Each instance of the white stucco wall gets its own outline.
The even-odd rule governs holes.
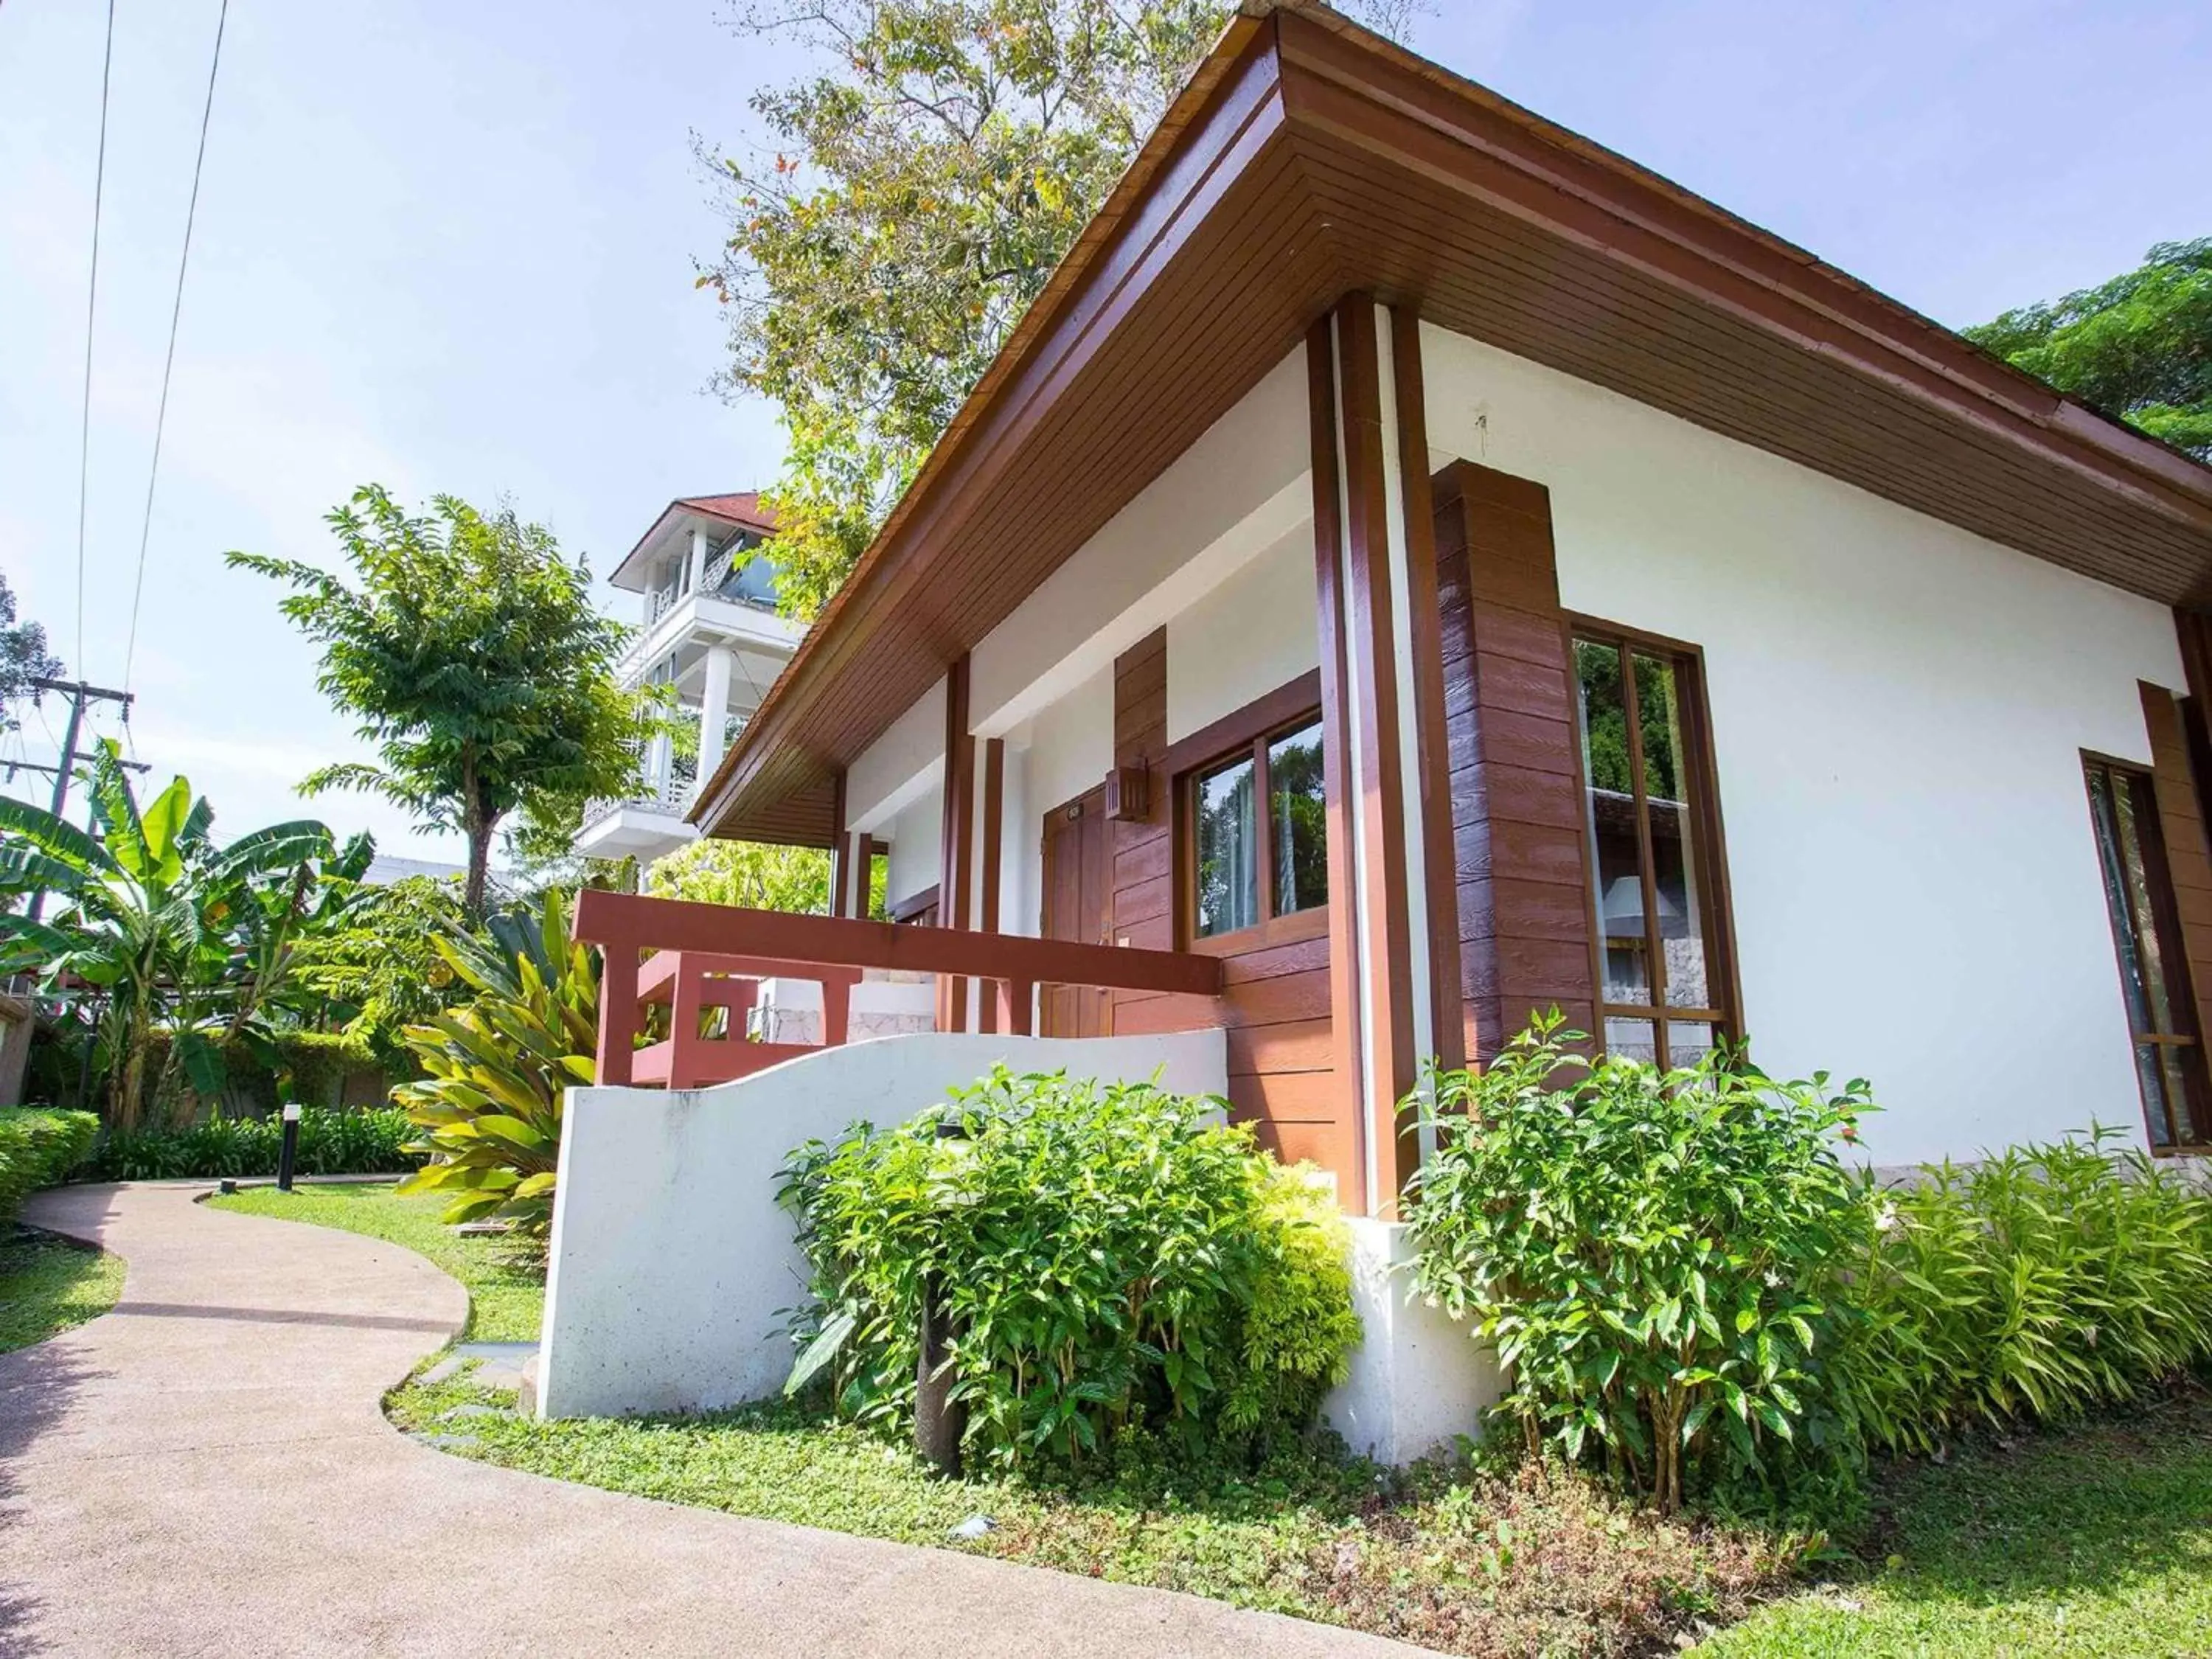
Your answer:
[[[550,1256],[538,1407],[548,1418],[709,1409],[777,1394],[794,1358],[782,1312],[804,1302],[809,1281],[791,1216],[775,1203],[776,1172],[798,1145],[836,1135],[857,1120],[888,1123],[926,1109],[1003,1060],[1017,1071],[1068,1070],[1098,1078],[1138,1081],[1160,1072],[1163,1086],[1181,1093],[1219,1095],[1226,1089],[1224,1034],[1212,1030],[1159,1036],[1079,1040],[929,1033],[830,1048],[736,1082],[697,1091],[601,1088],[572,1090],[566,1106]]]
[[[1033,936],[1039,931],[1042,907],[1042,822],[1044,814],[1099,786],[1113,763],[1114,681],[1110,665],[1009,732],[1004,807],[1001,930]]]
[[[1243,707],[1318,665],[1319,618],[1310,513],[1293,530],[1167,623],[1167,738],[1172,743]]]
[[[1570,609],[1701,645],[1706,663],[1748,1031],[1769,1071],[1869,1076],[1886,1109],[1866,1129],[1875,1162],[1895,1164],[2059,1133],[2100,1118],[2141,1137],[2142,1118],[2081,769],[2080,750],[2148,759],[2136,681],[2183,684],[2173,628],[2165,610],[1592,386],[1431,326],[1423,329],[1430,438],[1438,462],[1458,454],[1549,488],[1564,602]]]
[[[929,776],[923,791],[875,832],[888,842],[890,849],[886,858],[886,903],[892,908],[940,883],[943,806],[939,775]]]

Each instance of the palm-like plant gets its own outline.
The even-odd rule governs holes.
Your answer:
[[[478,994],[472,1002],[404,1031],[403,1038],[428,1077],[394,1091],[393,1100],[424,1133],[410,1150],[434,1160],[400,1184],[401,1192],[438,1191],[452,1200],[441,1218],[451,1224],[495,1215],[509,1218],[525,1237],[541,1237],[550,1229],[566,1089],[595,1081],[599,966],[596,952],[568,939],[568,908],[560,892],[548,891],[539,917],[497,914],[487,920],[488,936],[459,931],[436,942],[443,959]]]
[[[228,1044],[258,1048],[267,1042],[267,1018],[288,985],[295,946],[303,933],[331,921],[350,900],[374,848],[363,835],[338,849],[327,826],[307,819],[267,826],[222,846],[210,837],[213,812],[181,775],[142,808],[110,744],[95,755],[90,769],[91,833],[31,804],[0,799],[0,898],[42,892],[61,906],[50,922],[0,913],[0,971],[36,973],[44,994],[82,1002],[88,992],[104,1004],[95,1028],[106,1070],[111,1119],[125,1128],[139,1123],[148,1097],[180,1068],[197,1095],[210,1098],[222,1089]],[[146,1062],[162,1032],[171,1039],[159,1075],[149,1080]]]

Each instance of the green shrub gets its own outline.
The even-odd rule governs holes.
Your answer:
[[[280,1117],[215,1118],[179,1129],[112,1133],[83,1167],[82,1178],[95,1181],[264,1177],[276,1174],[283,1133]],[[401,1174],[416,1169],[421,1158],[409,1149],[416,1132],[404,1114],[393,1109],[336,1111],[307,1106],[301,1114],[295,1170],[301,1175]]]
[[[1928,1451],[1962,1427],[2022,1417],[2063,1420],[2094,1406],[2124,1401],[2176,1371],[2212,1356],[2212,1197],[2199,1179],[2134,1151],[2115,1152],[2112,1132],[2100,1129],[2053,1144],[2018,1148],[1967,1166],[1926,1166],[1920,1182],[1883,1194],[1876,1225],[1853,1267],[1854,1295],[1869,1317],[1849,1343],[1843,1370],[1870,1442],[1889,1450]]]
[[[1832,1264],[1861,1249],[1871,1220],[1863,1186],[1838,1160],[1836,1140],[1869,1105],[1863,1084],[1776,1083],[1739,1058],[1714,1054],[1669,1073],[1620,1056],[1590,1063],[1569,1050],[1556,1013],[1513,1040],[1484,1073],[1439,1075],[1431,1128],[1437,1145],[1407,1194],[1420,1288],[1496,1349],[1511,1382],[1492,1419],[1517,1429],[1531,1450],[1548,1443],[1574,1460],[1602,1459],[1623,1483],[1672,1511],[1693,1489],[1726,1503],[1775,1506],[1824,1492],[1822,1501],[1849,1501],[1857,1490],[1858,1438],[1822,1376],[1838,1331],[1851,1317],[1829,1294]]]
[[[511,1218],[523,1236],[539,1239],[550,1231],[566,1089],[595,1080],[599,957],[587,947],[568,942],[566,900],[556,891],[547,893],[539,917],[495,915],[488,921],[489,939],[463,933],[435,941],[442,957],[477,994],[471,1002],[405,1031],[403,1039],[427,1076],[394,1090],[392,1098],[418,1127],[414,1150],[432,1160],[402,1184],[401,1191],[435,1191],[450,1197],[442,1218],[451,1224],[494,1215]]]
[[[0,1108],[0,1242],[14,1224],[25,1196],[41,1188],[59,1183],[85,1158],[99,1133],[100,1120],[89,1112],[31,1108]]]
[[[1326,1194],[1255,1150],[1249,1131],[1218,1121],[1219,1102],[1172,1096],[1151,1085],[1106,1085],[1057,1075],[1015,1077],[1003,1068],[940,1106],[885,1131],[859,1124],[835,1147],[812,1141],[793,1153],[783,1197],[797,1209],[817,1273],[817,1308],[793,1383],[834,1363],[841,1407],[864,1420],[904,1420],[913,1413],[924,1285],[939,1285],[951,1327],[951,1398],[967,1409],[966,1443],[1003,1466],[1042,1453],[1071,1458],[1103,1448],[1123,1431],[1155,1430],[1182,1443],[1253,1448],[1304,1426],[1358,1341],[1341,1224]]]

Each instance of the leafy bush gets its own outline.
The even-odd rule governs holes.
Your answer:
[[[1776,1083],[1739,1058],[1716,1054],[1668,1073],[1617,1055],[1592,1063],[1569,1050],[1556,1013],[1513,1040],[1485,1073],[1439,1075],[1432,1126],[1437,1145],[1407,1194],[1420,1287],[1498,1351],[1512,1385],[1492,1414],[1519,1429],[1532,1451],[1548,1443],[1575,1460],[1601,1456],[1622,1481],[1671,1512],[1695,1486],[1730,1502],[1773,1504],[1818,1478],[1844,1497],[1856,1492],[1857,1438],[1822,1374],[1839,1329],[1851,1316],[1830,1297],[1831,1264],[1861,1249],[1871,1220],[1862,1183],[1839,1163],[1835,1141],[1869,1105],[1863,1083],[1831,1094],[1823,1074],[1806,1083]]]
[[[1851,1267],[1855,1296],[1869,1316],[1849,1343],[1842,1370],[1870,1442],[1888,1450],[1929,1451],[1959,1428],[2023,1416],[2062,1420],[2097,1405],[2124,1401],[2176,1371],[2212,1356],[2212,1195],[2199,1179],[2134,1151],[2115,1152],[2112,1132],[2099,1129],[2084,1137],[2012,1150],[1969,1166],[1926,1166],[1921,1182],[1883,1194],[1877,1224]]]
[[[393,1091],[393,1098],[421,1132],[412,1149],[431,1159],[400,1190],[441,1192],[452,1199],[442,1217],[451,1224],[492,1215],[511,1218],[525,1237],[541,1237],[550,1230],[565,1090],[595,1080],[599,959],[587,946],[569,944],[566,902],[559,892],[548,892],[538,919],[495,915],[488,921],[489,937],[459,933],[436,941],[441,957],[477,994],[473,1001],[404,1032],[404,1040],[428,1076]]]
[[[1305,1425],[1358,1340],[1341,1224],[1326,1195],[1255,1150],[1249,1131],[1218,1121],[1218,1102],[1172,1096],[1151,1085],[1107,1085],[1058,1075],[1014,1077],[1003,1067],[943,1105],[885,1131],[859,1124],[835,1147],[811,1141],[792,1155],[783,1198],[796,1207],[816,1269],[819,1311],[793,1384],[834,1363],[841,1408],[866,1420],[902,1420],[913,1413],[925,1285],[939,1285],[950,1325],[951,1398],[967,1410],[967,1443],[1004,1466],[1042,1452],[1072,1457],[1102,1448],[1124,1431],[1154,1429],[1181,1442],[1259,1444]]]
[[[98,1134],[100,1121],[93,1113],[38,1109],[0,1108],[0,1242],[13,1226],[24,1198],[39,1188],[61,1182],[86,1156]]]
[[[282,1119],[271,1118],[214,1118],[178,1130],[113,1131],[81,1170],[81,1178],[95,1181],[264,1177],[277,1173],[282,1137]],[[402,1173],[414,1169],[421,1160],[409,1147],[415,1133],[404,1114],[392,1109],[352,1111],[307,1107],[301,1114],[295,1170],[303,1176]]]

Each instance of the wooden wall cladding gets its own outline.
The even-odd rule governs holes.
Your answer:
[[[2199,1034],[2212,1034],[2212,836],[2208,835],[2185,731],[2182,707],[2171,691],[2148,683],[2138,683],[2151,749],[2154,788]]]
[[[1533,1016],[1557,1004],[1575,1030],[1591,1031],[1596,1013],[1573,667],[1558,586],[1547,491],[1540,485],[1468,462],[1454,462],[1432,480],[1463,989],[1480,1059],[1486,1060]]]
[[[1262,1144],[1287,1162],[1308,1158],[1328,1169],[1343,1170],[1352,1103],[1333,1066],[1328,939],[1322,936],[1211,952],[1222,957],[1224,988],[1220,999],[1116,992],[1111,1027],[1115,1035],[1139,1035],[1221,1024],[1227,1031],[1229,1096],[1235,1121],[1252,1122]],[[1146,817],[1113,823],[1112,925],[1115,942],[1160,950],[1177,947],[1173,781],[1162,764],[1166,750],[1166,651],[1164,629],[1125,653],[1115,664],[1115,765],[1148,768]]]

